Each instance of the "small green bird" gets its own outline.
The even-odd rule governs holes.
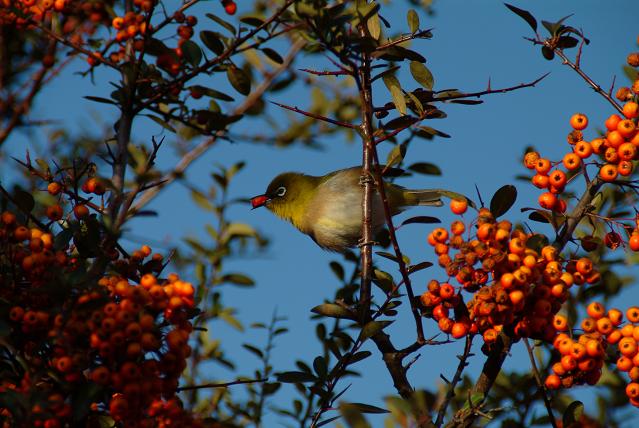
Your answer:
[[[348,248],[356,246],[361,239],[363,187],[360,183],[362,170],[359,166],[335,171],[322,176],[312,176],[294,172],[282,173],[272,180],[264,194],[253,197],[251,201],[253,208],[265,206],[276,215],[292,223],[298,230],[308,235],[321,247],[330,251],[343,252]],[[442,190],[410,190],[391,183],[385,183],[385,190],[393,216],[412,206],[442,206],[440,196],[447,192]],[[385,225],[385,217],[381,197],[376,192],[372,210],[374,234]]]

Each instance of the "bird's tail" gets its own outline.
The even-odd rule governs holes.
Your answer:
[[[407,205],[420,206],[442,206],[443,204],[441,197],[443,190],[435,189],[421,189],[417,190],[404,190],[404,196],[407,202]]]

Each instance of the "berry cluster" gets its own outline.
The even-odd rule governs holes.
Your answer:
[[[588,305],[586,310],[588,317],[582,321],[581,326],[583,333],[575,341],[565,333],[558,334],[553,342],[554,348],[559,352],[560,360],[552,365],[552,373],[546,378],[545,385],[550,389],[567,388],[585,383],[592,385],[596,383],[601,375],[601,369],[605,361],[607,348],[612,348],[614,352],[609,352],[608,355],[615,355],[617,370],[627,373],[630,380],[626,388],[626,393],[631,404],[639,408],[639,307],[631,307],[625,312],[628,323],[624,324],[622,311],[613,308],[607,311],[601,303],[593,302]]]
[[[88,416],[108,415],[123,426],[140,427],[173,426],[202,426],[189,413],[183,410],[176,395],[179,377],[191,352],[188,341],[193,329],[189,320],[195,315],[194,287],[173,274],[161,281],[152,271],[160,271],[162,259],[146,245],[123,258],[118,252],[108,256],[119,273],[92,279],[87,273],[87,260],[79,256],[74,246],[60,245],[50,232],[34,227],[27,227],[20,216],[6,210],[0,216],[0,299],[0,319],[9,329],[6,339],[12,345],[12,354],[22,362],[6,372],[0,385],[0,392],[14,394],[20,406],[0,407],[0,413],[5,422],[26,426],[55,428],[67,425],[84,410]],[[78,396],[71,392],[92,386],[90,400],[80,405]],[[49,193],[57,195],[66,191],[64,181],[52,181],[48,188]],[[90,178],[86,186],[95,191],[96,180]],[[138,278],[134,284],[129,278]]]
[[[427,238],[438,256],[439,263],[450,277],[454,277],[464,290],[475,294],[465,306],[460,294],[449,283],[441,284],[432,280],[421,299],[425,314],[437,320],[441,330],[451,334],[455,325],[455,337],[462,337],[468,332],[480,332],[488,346],[496,340],[499,332],[506,327],[514,338],[529,337],[551,341],[557,332],[566,326],[565,318],[557,315],[562,303],[566,301],[571,286],[598,282],[601,276],[594,267],[591,260],[585,257],[577,260],[562,260],[555,247],[538,245],[543,237],[514,228],[509,221],[497,221],[489,210],[481,208],[475,223],[476,235],[465,241],[463,235],[466,230],[464,223],[458,220],[451,223],[450,234],[445,228],[436,228]],[[454,320],[447,317],[450,308],[455,310]],[[454,255],[450,254],[451,249],[456,251]]]

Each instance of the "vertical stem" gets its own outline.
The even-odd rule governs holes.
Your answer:
[[[372,209],[374,201],[374,194],[375,186],[372,173],[373,157],[372,153],[374,149],[373,142],[373,110],[370,68],[371,64],[370,55],[366,51],[362,55],[361,65],[357,71],[357,82],[360,95],[362,122],[360,126],[363,145],[362,170],[363,199],[362,204],[362,211],[361,278],[359,315],[361,325],[365,324],[370,318],[372,264],[372,248],[373,242],[372,219]],[[360,26],[360,35],[365,36],[364,28]]]

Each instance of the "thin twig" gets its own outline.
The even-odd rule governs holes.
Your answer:
[[[542,397],[553,428],[557,428],[556,420],[553,414],[551,401],[547,394],[538,369],[533,352],[533,350],[529,342],[528,338],[524,338],[523,340],[527,350],[531,364],[533,374]]]
[[[435,426],[440,427],[443,423],[446,412],[451,400],[455,395],[455,389],[461,378],[464,370],[468,365],[467,359],[473,354],[470,353],[474,336],[469,334],[466,337],[465,347],[462,355],[458,356],[459,362],[457,369],[452,380],[449,384],[448,390],[442,404],[440,405],[435,423]]]
[[[197,385],[179,387],[175,390],[179,392],[182,391],[201,389],[210,388],[225,388],[236,385],[244,384],[259,383],[269,381],[265,378],[263,379],[239,380],[223,383],[212,383]]]
[[[353,129],[359,129],[358,125],[355,125],[345,122],[338,121],[321,115],[302,110],[297,107],[293,107],[280,103],[274,101],[270,101],[271,103],[283,108],[303,115],[309,117],[329,123],[342,127]]]

